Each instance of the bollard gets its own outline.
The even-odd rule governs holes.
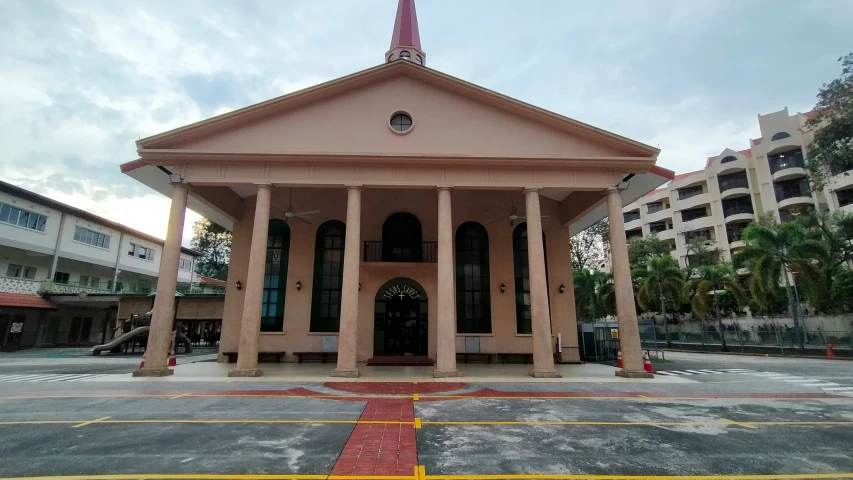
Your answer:
[[[623,368],[623,361],[622,357],[621,348],[617,350],[617,362],[616,364],[617,368]]]
[[[834,351],[833,344],[827,344],[827,358],[831,358],[832,359],[837,358],[837,357]]]

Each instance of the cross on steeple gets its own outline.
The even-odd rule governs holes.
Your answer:
[[[414,0],[399,0],[390,49],[385,55],[386,62],[390,62],[400,60],[411,61],[420,65],[425,65],[426,61],[426,55],[421,48],[417,18]]]

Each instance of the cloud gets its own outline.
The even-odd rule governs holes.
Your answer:
[[[265,0],[211,3],[207,0],[151,0],[144,2],[105,2],[94,0],[5,0],[0,29],[0,178],[155,235],[164,235],[168,200],[120,173],[118,165],[136,158],[135,140],[377,65],[389,46],[395,0]],[[662,148],[661,165],[681,171],[694,170],[725,148],[746,149],[749,136],[757,136],[756,115],[789,107],[792,111],[809,109],[819,85],[839,75],[836,58],[848,52],[853,5],[847,0],[804,2],[792,0],[697,0],[679,3],[667,0],[590,2],[518,2],[514,0],[418,1],[421,35],[429,66],[499,92]]]

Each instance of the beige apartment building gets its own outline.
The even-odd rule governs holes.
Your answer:
[[[689,265],[688,241],[695,237],[702,237],[721,249],[724,259],[729,260],[743,244],[740,238],[742,230],[764,212],[772,212],[779,221],[789,221],[808,211],[846,210],[853,213],[853,175],[848,171],[834,173],[824,191],[813,192],[810,187],[804,162],[813,135],[805,128],[805,122],[812,116],[812,112],[789,115],[786,109],[757,117],[762,137],[749,140],[750,147],[744,150],[725,149],[717,156],[708,158],[704,169],[679,175],[669,184],[650,193],[623,208],[627,239],[647,236],[653,233],[672,243],[674,256],[684,268]]]

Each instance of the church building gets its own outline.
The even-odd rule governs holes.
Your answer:
[[[629,270],[622,207],[674,178],[672,172],[655,166],[658,149],[503,95],[430,68],[420,40],[414,0],[399,0],[390,48],[376,67],[137,141],[139,158],[121,166],[123,172],[171,198],[171,209],[145,363],[136,376],[167,375],[180,246],[186,207],[233,231],[233,243],[223,315],[219,361],[236,351],[235,376],[259,376],[258,352],[278,352],[289,362],[310,354],[336,353],[332,376],[356,377],[366,361],[396,357],[434,364],[434,377],[458,377],[457,354],[532,355],[532,377],[558,377],[555,364],[580,360],[569,237],[607,216],[610,221],[612,260],[624,367],[618,375],[643,376],[637,320]]]

